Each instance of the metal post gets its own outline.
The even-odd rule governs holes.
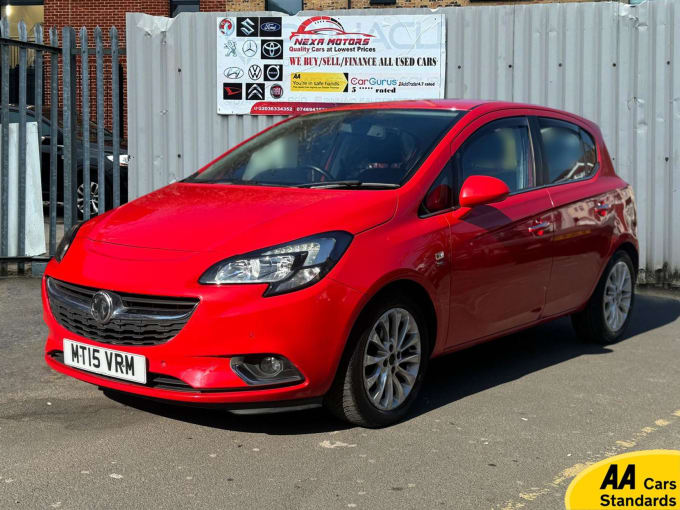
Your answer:
[[[112,116],[113,146],[113,208],[120,206],[120,119],[119,96],[119,62],[118,33],[116,27],[111,27],[110,32],[112,76]]]
[[[90,139],[89,118],[90,120],[89,73],[88,36],[86,27],[82,27],[80,32],[81,52],[82,88],[81,87],[82,109],[82,121],[83,161],[83,175],[82,179],[83,185],[83,214],[84,220],[88,220],[91,214],[90,209],[91,188],[90,183]]]
[[[18,226],[17,255],[21,257],[26,255],[25,243],[26,231],[26,191],[27,169],[26,154],[27,142],[26,138],[27,102],[27,49],[24,47],[19,47],[19,101],[18,105],[19,115],[18,148]],[[24,21],[18,23],[19,40],[27,42],[27,29]],[[24,274],[25,270],[25,264],[21,261],[18,265],[18,270],[19,274]]]
[[[103,76],[103,53],[102,32],[100,28],[96,27],[94,32],[95,38],[96,70],[97,117],[98,176],[99,208],[99,214],[103,213],[106,209],[105,203],[106,189],[106,185],[104,161],[104,99]]]
[[[50,136],[50,216],[49,255],[54,256],[56,249],[56,227],[57,205],[57,190],[58,126],[58,54],[52,53],[50,57]],[[53,26],[50,30],[50,45],[54,47],[58,47],[58,31]]]
[[[9,67],[10,49],[5,43],[0,47],[1,65],[1,85],[0,100],[2,115],[1,160],[1,179],[0,187],[2,195],[0,201],[2,210],[1,214],[0,235],[0,256],[5,257],[9,256],[9,224],[8,220],[9,210],[9,118]],[[3,18],[0,23],[0,31],[3,37],[10,38],[8,18]],[[0,266],[0,275],[7,275],[7,264],[3,263]]]
[[[43,50],[35,50],[35,87],[34,92],[35,116],[37,124],[37,132],[39,148],[39,155],[40,159],[39,164],[42,165],[42,137],[48,135],[42,131],[43,123],[42,121],[43,115],[42,109],[43,105]],[[36,44],[43,45],[43,28],[41,24],[34,25],[34,39]],[[32,264],[31,271],[35,275],[36,271],[36,266]],[[41,188],[41,201],[42,199],[42,186]],[[41,170],[41,178],[42,176],[42,168]]]
[[[75,92],[76,88],[75,71],[75,57],[72,52],[75,47],[75,31],[70,27],[64,27],[62,34],[62,44],[63,52],[62,56],[63,116],[64,145],[63,152],[64,210],[64,230],[67,231],[77,219],[77,210],[75,206],[76,189],[77,185],[75,141],[76,135],[76,123]]]

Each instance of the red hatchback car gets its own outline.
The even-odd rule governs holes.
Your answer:
[[[247,140],[191,176],[70,229],[47,268],[42,290],[45,320],[49,328],[44,359],[55,370],[107,389],[181,402],[225,405],[230,408],[303,407],[325,404],[336,416],[365,427],[385,426],[404,417],[419,391],[429,359],[569,314],[580,337],[604,344],[618,339],[630,321],[638,263],[635,202],[630,186],[617,176],[597,125],[572,114],[536,106],[499,102],[442,100],[353,105],[290,118]]]

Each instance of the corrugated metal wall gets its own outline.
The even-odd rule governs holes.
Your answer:
[[[634,185],[639,209],[642,277],[648,281],[661,280],[680,284],[680,65],[676,60],[680,46],[680,4],[670,0],[654,0],[635,6],[613,2],[595,3],[565,3],[454,8],[441,8],[447,18],[447,50],[446,97],[501,99],[535,103],[565,109],[596,121],[601,127],[619,174]],[[214,91],[216,48],[215,18],[224,14],[212,13],[190,13],[171,20],[139,14],[127,14],[129,149],[131,154],[129,187],[133,198],[189,174],[245,138],[282,118],[265,116],[217,116]],[[336,14],[409,14],[430,13],[429,9],[332,10]]]

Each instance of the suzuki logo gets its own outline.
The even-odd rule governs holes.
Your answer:
[[[282,47],[280,43],[276,41],[269,41],[264,43],[262,47],[262,51],[265,56],[269,58],[275,58],[279,56],[282,51]]]
[[[251,40],[246,40],[242,47],[243,54],[248,57],[253,57],[257,52],[257,44],[255,41]]]
[[[251,18],[247,18],[241,22],[241,30],[247,37],[255,32],[255,23]]]
[[[251,80],[259,80],[262,75],[262,69],[259,65],[255,64],[249,67],[248,71],[248,75]]]
[[[110,321],[113,315],[114,310],[112,297],[107,291],[98,291],[93,295],[90,311],[92,316],[100,325],[104,325]]]

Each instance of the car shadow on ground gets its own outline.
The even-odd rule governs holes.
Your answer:
[[[420,395],[406,421],[463,398],[580,356],[606,354],[612,351],[608,347],[579,342],[567,317],[474,347],[432,360]],[[273,435],[321,433],[346,429],[351,427],[334,418],[322,409],[279,413],[268,415],[236,415],[220,409],[207,409],[181,406],[143,399],[123,394],[105,392],[108,397],[124,405],[172,419],[215,428]],[[671,323],[680,317],[680,300],[638,294],[633,315],[627,332],[621,342]]]

